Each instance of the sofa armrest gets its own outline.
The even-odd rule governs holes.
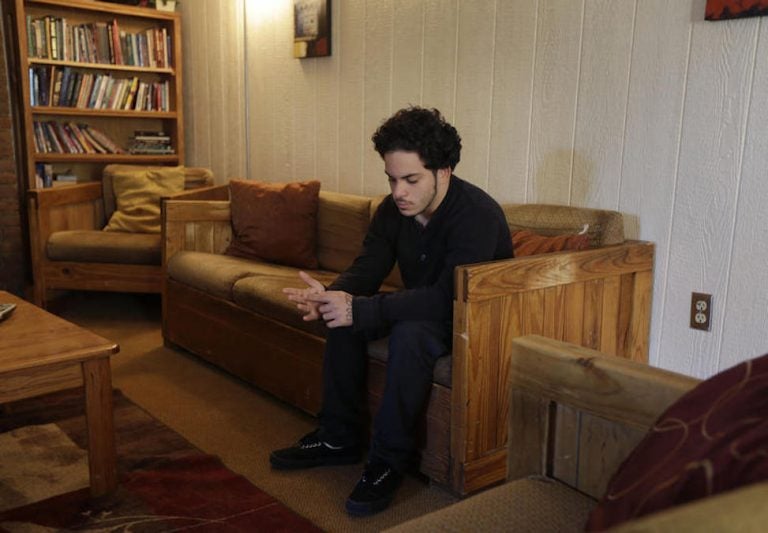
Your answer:
[[[508,478],[515,479],[531,475],[544,475],[555,478],[596,498],[601,497],[608,481],[619,465],[665,409],[698,383],[697,379],[625,359],[605,355],[594,350],[539,336],[526,336],[513,340],[509,368],[510,396]]]
[[[478,301],[507,295],[513,292],[525,291],[600,279],[608,275],[619,275],[652,270],[654,247],[652,243],[641,241],[626,241],[625,243],[587,250],[550,253],[462,266],[457,269],[457,293],[456,298],[468,301]]]
[[[173,255],[183,250],[197,251],[220,254],[225,251],[231,240],[232,232],[231,223],[230,202],[223,200],[185,200],[169,199],[162,203],[162,226],[163,237],[162,262],[164,267]],[[190,195],[200,191],[190,191]]]
[[[507,416],[509,411],[508,378],[512,341],[519,336],[536,334],[599,350],[604,353],[643,362],[647,361],[654,247],[650,242],[628,241],[622,244],[587,250],[546,254],[461,266],[456,269],[456,294],[454,302],[454,318],[451,405],[452,417],[451,453],[462,470],[451,473],[464,487],[463,492],[469,492],[505,478],[507,449]]]

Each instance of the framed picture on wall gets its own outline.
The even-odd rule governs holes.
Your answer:
[[[768,15],[768,0],[707,0],[705,16],[706,20],[720,20],[747,17]]]
[[[329,56],[331,52],[331,0],[294,0],[294,57],[303,58]]]

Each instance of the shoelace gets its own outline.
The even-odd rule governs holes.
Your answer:
[[[323,441],[317,440],[307,441],[303,440],[299,442],[299,447],[302,449],[308,449],[315,448],[320,446],[324,446],[332,450],[339,450],[343,449],[343,446],[334,446],[327,443]]]
[[[391,471],[391,469],[387,468],[376,480],[371,483],[375,486],[379,484],[390,475]],[[370,472],[366,471],[363,476],[363,480],[367,483],[369,483],[369,476]]]

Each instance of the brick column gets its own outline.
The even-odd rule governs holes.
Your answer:
[[[28,263],[22,218],[22,211],[20,203],[19,178],[16,156],[17,141],[14,136],[14,125],[8,69],[10,63],[7,56],[10,52],[6,46],[5,25],[7,13],[0,9],[3,19],[0,25],[0,289],[24,296],[27,281]]]

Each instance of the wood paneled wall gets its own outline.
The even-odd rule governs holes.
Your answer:
[[[184,0],[185,76],[188,164],[213,167],[220,184],[233,175],[272,181],[319,178],[326,190],[370,194],[387,192],[382,166],[369,141],[372,132],[390,113],[409,103],[438,107],[459,128],[465,147],[456,174],[485,188],[502,202],[547,202],[615,209],[625,212],[628,236],[652,241],[657,244],[654,284],[651,363],[701,378],[768,350],[768,239],[764,238],[768,217],[763,205],[768,194],[768,101],[768,18],[706,22],[702,0],[333,0],[332,57],[298,60],[291,57],[292,7],[291,0]],[[702,332],[688,328],[692,291],[713,293],[712,331]]]

